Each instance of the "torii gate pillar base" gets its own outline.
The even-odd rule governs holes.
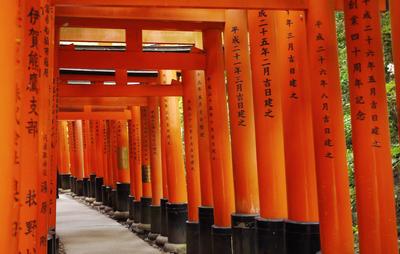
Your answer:
[[[117,191],[116,189],[112,189],[110,193],[110,207],[114,208],[113,209],[113,211],[117,211]]]
[[[134,203],[135,197],[134,197],[130,195],[128,197],[128,218],[127,222],[130,226],[133,223],[134,219]]]
[[[84,180],[82,179],[77,179],[76,182],[76,194],[78,197],[82,197],[84,193]]]
[[[83,178],[83,196],[85,197],[89,197],[89,193],[90,185],[89,178]]]
[[[153,205],[151,205],[151,228],[152,237],[154,241],[161,232],[161,206]],[[149,238],[150,240],[150,235],[149,234]]]
[[[129,205],[128,203],[128,199],[130,191],[130,184],[128,183],[117,183],[117,190],[116,188],[117,196],[117,211],[122,212],[128,212]]]
[[[232,214],[231,218],[232,220],[232,233],[233,253],[239,254],[251,254],[256,253],[255,246],[255,225],[256,221],[255,219],[257,215],[255,214]]]
[[[72,193],[76,194],[76,179],[75,177],[71,175],[70,178],[70,185]]]
[[[139,228],[143,230],[145,232],[150,232],[151,228],[151,208],[152,198],[142,197],[141,200],[141,206],[140,223]]]
[[[213,252],[211,253],[226,254],[232,254],[232,230],[229,226],[229,228],[223,227],[218,227],[214,225],[212,227],[212,248]]]
[[[258,253],[275,254],[286,254],[285,237],[285,220],[269,220],[261,218],[256,218],[256,246]]]
[[[199,254],[199,223],[197,222],[186,221],[186,239],[187,253],[190,254]]]
[[[141,217],[141,201],[138,200],[134,200],[133,204],[134,206],[134,223],[140,223]]]
[[[96,176],[97,175],[94,174],[90,175],[90,186],[89,197],[94,198],[96,197]]]
[[[168,199],[163,198],[163,199],[160,200],[161,208],[161,224],[160,222],[161,228],[161,236],[167,237],[168,235],[168,222],[167,211],[167,207]]]
[[[56,246],[56,235],[54,230],[49,230],[48,234],[47,235],[47,254],[55,254],[57,253]]]
[[[213,207],[199,207],[198,211],[199,213],[199,253],[201,254],[205,254],[212,253],[212,227],[214,223],[214,213],[213,215],[214,210]]]
[[[314,223],[308,222],[306,223],[302,222],[286,221],[285,229],[286,231],[286,244],[287,254],[301,254],[316,253],[321,250],[320,246],[320,242],[319,223]]]
[[[110,188],[105,185],[102,185],[101,189],[102,201],[102,202],[104,206],[108,206],[108,195],[109,193],[108,188]]]
[[[186,203],[176,204],[172,203],[168,203],[167,206],[168,231],[168,243],[175,244],[185,244],[186,242],[186,222],[188,218],[188,207]]]
[[[60,175],[61,183],[61,187],[64,191],[65,190],[71,189],[71,182],[70,180],[71,174],[62,174]]]
[[[102,177],[96,177],[95,182],[95,194],[96,202],[102,203],[103,202],[102,195],[102,189],[103,183],[104,181]]]

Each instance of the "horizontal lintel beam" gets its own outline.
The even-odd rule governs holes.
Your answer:
[[[59,112],[58,115],[58,119],[61,120],[127,120],[131,119],[131,112],[127,110],[120,112]]]
[[[56,17],[66,17],[89,18],[98,18],[102,19],[106,18],[121,19],[129,20],[129,22],[125,22],[125,25],[130,23],[134,20],[169,21],[202,22],[225,22],[225,14],[223,10],[198,9],[166,8],[151,8],[129,7],[107,7],[109,8],[90,6],[85,6],[81,7],[75,6],[60,6],[56,7]]]
[[[182,85],[174,85],[116,85],[112,86],[100,85],[59,85],[59,96],[62,97],[141,97],[164,96],[182,96]]]
[[[163,20],[144,20],[124,19],[120,19],[114,18],[111,16],[107,18],[95,17],[56,17],[56,27],[74,27],[97,28],[129,29],[130,28],[139,28],[143,30],[162,30],[185,31],[199,31],[207,29],[218,29],[222,31],[224,28],[224,22],[194,21],[185,21],[177,20],[179,21]]]
[[[85,6],[128,7],[126,6],[135,7],[157,7],[166,8],[164,7],[173,8],[191,8],[214,9],[282,9],[280,10],[290,9],[294,10],[307,9],[307,0],[230,0],[219,1],[213,0],[184,0],[186,1],[179,0],[84,0],[86,1],[79,0],[54,0],[57,6],[69,5],[70,6]]]
[[[111,81],[115,81],[117,77],[113,76],[95,75],[90,75],[70,74],[61,74],[60,76],[60,80],[65,81],[69,81],[74,80],[79,81],[77,80],[86,81],[100,82]],[[128,82],[152,83],[156,82],[156,84],[159,80],[159,78],[157,77],[134,77],[128,76]]]
[[[60,111],[83,111],[84,106],[91,105],[93,110],[105,108],[110,108],[121,107],[125,108],[129,106],[147,106],[147,97],[59,97],[59,105]]]
[[[69,68],[92,69],[126,69],[141,70],[158,69],[181,70],[205,70],[205,65],[206,55],[202,53],[178,53],[156,52],[120,52],[98,51],[79,51],[61,48],[59,51],[59,68]]]

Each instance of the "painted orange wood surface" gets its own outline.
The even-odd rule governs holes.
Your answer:
[[[395,208],[389,132],[388,113],[384,72],[383,53],[380,26],[380,16],[378,0],[372,0],[367,3],[357,4],[349,0],[345,0],[345,13],[346,38],[348,54],[350,97],[352,124],[352,140],[354,156],[354,165],[356,185],[358,222],[359,227],[360,253],[394,253],[398,252]]]
[[[276,28],[276,11],[258,10],[248,12],[249,25],[253,91],[254,101],[254,110],[257,151],[258,177],[260,201],[260,217],[267,219],[283,219],[287,218],[287,199],[284,148],[283,134],[282,97],[281,79],[278,59],[277,46],[279,42],[276,38],[276,33],[280,32]]]
[[[243,10],[228,10],[225,12],[226,22],[224,35],[225,57],[228,85],[230,122],[233,165],[236,213],[241,214],[259,214],[259,202],[256,148],[254,117],[251,71],[249,52],[247,11]]]
[[[318,193],[319,213],[322,253],[354,253],[354,247],[350,198],[344,127],[339,68],[336,35],[334,1],[327,1],[309,0],[308,23],[308,33],[311,86],[311,96],[314,124],[314,135],[316,170]]]
[[[207,105],[209,124],[209,130],[211,149],[211,155],[212,181],[214,193],[214,224],[219,227],[230,227],[231,223],[231,215],[235,210],[232,164],[232,158],[229,139],[228,116],[226,104],[226,99],[224,69],[224,61],[222,47],[221,31],[217,30],[208,30],[203,33],[204,47],[208,53],[207,62],[207,67],[205,72],[206,78]]]

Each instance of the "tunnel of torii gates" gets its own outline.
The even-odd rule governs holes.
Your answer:
[[[0,253],[55,253],[57,185],[63,191],[71,189],[73,195],[86,197],[96,206],[114,211],[114,217],[130,222],[141,232],[177,252],[186,248],[187,253],[325,253],[355,253],[352,224],[335,22],[335,11],[344,11],[348,56],[349,82],[360,253],[398,253],[394,190],[391,162],[388,117],[380,23],[380,11],[391,10],[395,69],[400,67],[400,1],[356,0],[245,0],[203,1],[153,0],[32,0],[28,1],[7,1],[0,10],[1,33],[0,48],[0,97],[1,101],[0,150],[1,175],[0,180]],[[395,71],[396,81],[400,85],[400,71]]]

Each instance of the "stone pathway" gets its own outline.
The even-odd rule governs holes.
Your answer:
[[[160,254],[162,252],[154,248],[137,236],[131,232],[125,227],[117,222],[93,209],[86,206],[73,199],[71,196],[62,194],[57,201],[57,231],[64,248],[66,254],[136,254]]]

